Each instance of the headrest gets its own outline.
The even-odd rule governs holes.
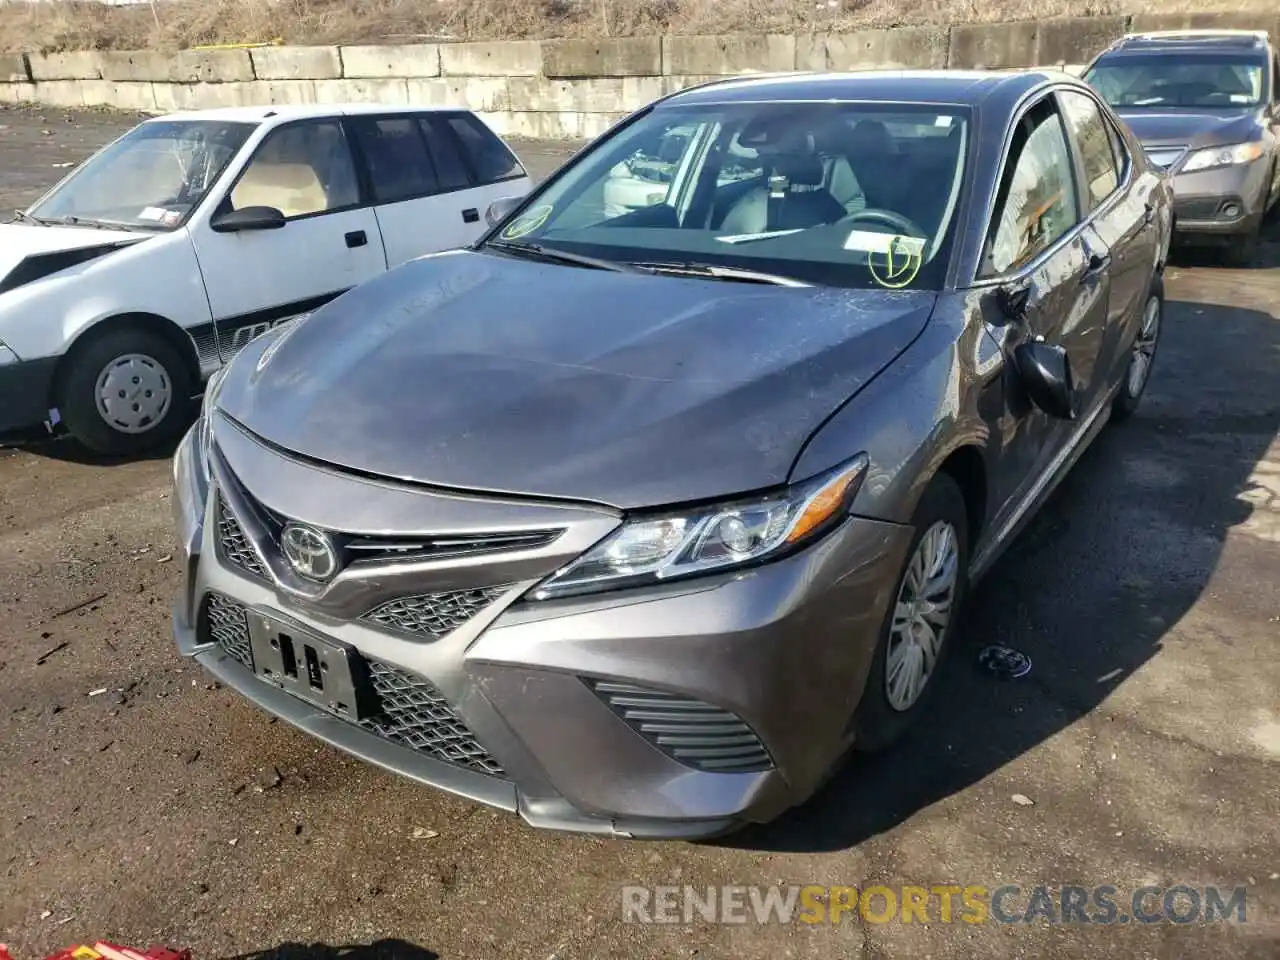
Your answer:
[[[774,163],[774,167],[778,173],[786,177],[792,186],[817,186],[824,183],[824,170],[823,165],[816,155],[792,154],[778,157]]]
[[[885,124],[877,120],[861,120],[852,129],[848,141],[850,148],[864,154],[889,154],[893,152],[894,141]]]

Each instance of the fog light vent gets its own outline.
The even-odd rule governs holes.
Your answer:
[[[588,685],[620,718],[655,747],[678,762],[707,772],[730,773],[770,770],[774,765],[766,749],[752,729],[737,715],[705,702],[675,694],[624,683],[588,680]]]

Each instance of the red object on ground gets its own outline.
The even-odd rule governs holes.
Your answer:
[[[192,960],[191,952],[187,950],[175,950],[167,947],[153,946],[145,952],[102,941],[98,941],[91,945],[78,945],[70,947],[48,956],[43,960]],[[16,960],[9,952],[6,945],[0,943],[0,960]]]

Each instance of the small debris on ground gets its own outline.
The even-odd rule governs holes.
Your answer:
[[[256,793],[263,793],[268,790],[278,788],[283,783],[283,778],[278,768],[273,766],[271,770],[255,785],[254,789]]]
[[[158,558],[156,562],[160,564],[166,563],[172,561],[174,555],[170,554],[166,554]]]
[[[39,656],[35,661],[37,666],[43,665],[53,655],[70,646],[70,641],[64,641],[51,648]]]
[[[88,694],[89,697],[94,697],[102,695],[108,692],[107,688],[100,688],[90,691]]]
[[[41,911],[40,918],[41,920],[45,920],[52,916],[52,911],[48,910]]]
[[[184,756],[184,762],[189,765],[197,761],[201,755],[201,751],[198,749],[191,751]]]
[[[1030,806],[1034,805],[1034,801],[1025,795],[1016,792],[1011,798],[1014,803],[1023,806]]]
[[[105,592],[94,596],[62,609],[52,614],[51,619],[56,619],[97,603],[104,599],[108,596]]]
[[[438,832],[421,826],[413,827],[411,839],[432,839],[439,836]]]
[[[1032,665],[1031,660],[1027,655],[1013,648],[1001,645],[989,645],[980,651],[978,659],[979,666],[987,673],[999,679],[1018,679],[1030,673]]]

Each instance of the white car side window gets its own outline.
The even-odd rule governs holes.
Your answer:
[[[359,192],[354,164],[340,124],[334,121],[290,125],[272,132],[260,146],[233,189],[230,198],[233,210],[255,205],[278,208],[288,219],[313,215],[350,207],[359,202]]]

